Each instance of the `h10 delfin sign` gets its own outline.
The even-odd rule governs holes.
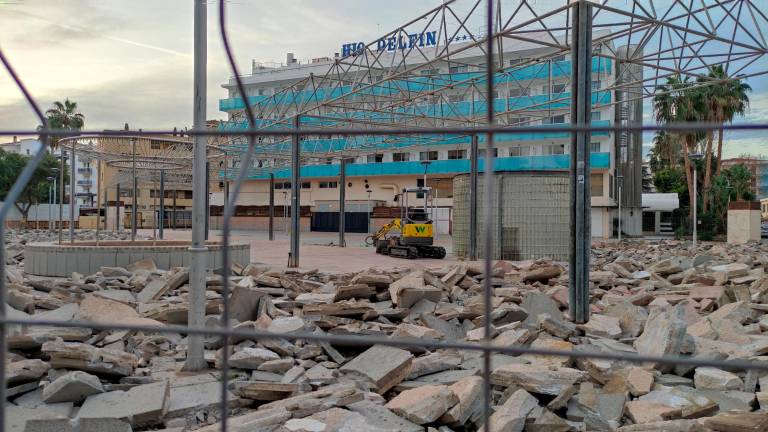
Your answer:
[[[402,50],[417,47],[428,47],[436,45],[437,41],[436,35],[437,31],[431,31],[422,33],[394,36],[379,39],[376,44],[378,51],[391,51]],[[365,49],[365,42],[358,42],[356,43],[350,43],[342,45],[342,57],[361,54]]]

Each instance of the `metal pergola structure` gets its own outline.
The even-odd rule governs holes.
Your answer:
[[[628,125],[633,119],[620,117],[629,105],[663,94],[659,87],[672,77],[691,81],[692,88],[720,82],[708,76],[711,68],[721,66],[730,77],[748,78],[768,74],[763,63],[768,46],[762,30],[768,22],[765,11],[754,0],[629,0],[619,9],[607,1],[565,1],[553,10],[531,1],[449,0],[373,41],[357,45],[348,55],[335,59],[324,74],[299,79],[271,95],[251,101],[242,84],[245,77],[234,77],[229,81],[235,97],[248,105],[233,114],[222,130],[233,132],[250,126],[263,131],[292,131],[308,129],[322,133],[282,136],[260,136],[250,143],[247,136],[222,135],[218,145],[240,163],[225,175],[234,180],[290,166],[293,184],[298,184],[300,164],[327,158],[341,159],[380,149],[407,148],[463,138],[471,143],[471,155],[477,155],[477,139],[470,134],[440,134],[432,131],[448,128],[469,128],[492,124],[502,127],[506,134],[529,129],[535,123],[551,123],[552,115],[569,114],[571,124],[589,125],[592,108],[616,107],[616,124]],[[572,182],[582,182],[572,192],[572,200],[582,207],[572,214],[572,226],[585,227],[572,234],[580,239],[582,262],[589,248],[589,134],[574,133],[571,148]],[[532,95],[532,80],[521,77],[532,70],[548,77],[543,100]],[[290,264],[298,267],[298,214],[292,216]],[[274,159],[271,167],[253,168],[247,151],[255,148],[256,156]],[[622,169],[632,162],[627,154],[627,132],[621,132]],[[473,182],[470,220],[477,220],[477,181]],[[471,259],[477,256],[476,224],[470,227]],[[434,44],[424,47],[419,38],[433,30]],[[300,205],[297,187],[292,188],[292,208]],[[566,79],[564,84],[553,89],[553,75]],[[382,41],[396,44],[397,50],[381,49]],[[631,150],[639,158],[641,142]],[[477,164],[472,164],[472,178],[477,178]],[[570,64],[558,59],[570,55]],[[482,23],[490,15],[494,22]],[[425,131],[419,135],[403,131]],[[450,70],[439,74],[437,67]],[[610,73],[615,62],[616,76]]]
[[[614,90],[631,94],[640,87],[639,99],[651,97],[664,78],[679,75],[701,80],[696,85],[710,85],[706,68],[722,64],[730,77],[752,77],[765,74],[767,69],[758,62],[767,54],[763,29],[767,21],[765,7],[754,0],[628,0],[622,9],[613,8],[608,1],[571,0],[552,10],[543,10],[532,1],[469,0],[463,14],[457,6],[465,2],[449,1],[385,35],[399,45],[402,38],[434,26],[442,44],[429,51],[417,46],[397,50],[390,56],[376,50],[377,42],[365,45],[354,54],[337,60],[326,75],[300,80],[277,94],[274,103],[245,104],[244,111],[235,121],[215,134],[205,128],[206,2],[195,0],[195,61],[194,128],[186,133],[194,137],[192,174],[195,189],[202,188],[207,177],[206,136],[217,136],[227,154],[240,158],[242,168],[234,171],[234,193],[226,200],[223,235],[223,269],[229,269],[230,222],[241,185],[248,176],[254,154],[272,154],[292,168],[292,180],[298,183],[300,162],[316,155],[344,156],[372,148],[417,145],[440,136],[486,136],[487,165],[484,174],[486,193],[491,189],[494,176],[491,154],[495,135],[536,131],[568,131],[571,135],[571,219],[570,316],[578,323],[589,319],[588,263],[589,239],[589,157],[585,147],[590,132],[601,129],[589,124],[589,112],[593,105],[590,64],[594,56],[643,67],[642,78],[612,84]],[[0,346],[5,354],[7,325],[40,325],[185,333],[189,339],[186,370],[204,369],[203,335],[219,335],[223,338],[221,362],[221,430],[228,430],[228,401],[229,337],[298,339],[334,343],[466,349],[483,352],[483,424],[490,430],[491,399],[490,370],[491,353],[533,354],[575,358],[595,358],[757,370],[768,370],[768,366],[758,362],[733,360],[722,361],[674,356],[647,356],[619,353],[546,350],[520,346],[500,347],[490,345],[491,320],[485,318],[482,344],[363,336],[321,335],[301,331],[289,335],[257,330],[247,332],[233,329],[229,320],[229,271],[223,271],[221,328],[206,327],[204,321],[205,265],[200,265],[202,254],[193,253],[188,326],[162,326],[9,319],[4,306],[7,296],[6,279],[0,277]],[[569,95],[561,94],[572,121],[565,127],[546,126],[539,129],[512,123],[505,116],[518,109],[497,109],[496,103],[479,104],[467,114],[460,113],[449,92],[470,92],[481,100],[491,100],[502,76],[512,75],[520,65],[506,63],[504,43],[531,43],[551,49],[550,57],[567,52],[571,58]],[[485,59],[484,66],[460,79],[416,72],[437,61],[461,65],[461,53],[473,51]],[[42,143],[68,132],[50,129],[42,112],[1,49],[0,59],[44,127],[37,131],[5,131],[5,134],[40,134]],[[43,157],[45,147],[32,157],[0,208],[0,238],[7,214]],[[225,0],[219,2],[219,32],[238,91],[244,96],[245,87],[237,69],[226,28]],[[651,130],[687,131],[712,129],[712,124],[685,124],[647,127],[635,124],[621,124],[602,129],[620,132]],[[205,251],[202,239],[205,200],[197,194],[194,203],[192,252]],[[301,137],[355,137],[336,146],[301,146]],[[484,316],[491,316],[491,277],[483,278]],[[416,101],[437,97],[442,114],[421,109]],[[298,266],[298,232],[291,234],[292,266]],[[344,90],[321,101],[320,88]],[[543,108],[555,109],[551,86]],[[468,36],[466,44],[453,43],[460,31]],[[491,261],[487,252],[484,260],[485,274],[491,274]],[[4,249],[0,249],[0,274],[5,269]],[[490,220],[486,220],[483,236],[491,237]],[[0,371],[3,382],[7,360],[3,354]],[[6,417],[4,404],[0,408],[0,425]],[[620,46],[635,47],[618,56]],[[0,399],[6,399],[5,387],[0,385]],[[137,134],[143,136],[171,131],[155,131]],[[752,129],[768,129],[768,125],[751,125]],[[453,107],[456,118],[444,111]],[[292,212],[292,220],[298,221],[298,212]],[[298,196],[292,202],[297,208]]]
[[[189,187],[192,181],[193,143],[189,137],[160,135],[154,136],[134,135],[126,131],[125,135],[100,135],[96,134],[82,135],[64,138],[59,141],[62,153],[60,173],[61,177],[61,192],[64,197],[65,187],[63,177],[65,160],[70,156],[72,170],[75,171],[77,158],[98,161],[97,174],[97,202],[98,214],[95,231],[100,232],[102,202],[98,190],[104,185],[103,205],[106,210],[108,203],[108,188],[104,181],[102,166],[115,168],[118,174],[109,182],[115,186],[116,229],[119,225],[120,185],[131,184],[132,207],[131,240],[134,241],[137,233],[138,197],[138,183],[159,183],[159,193],[163,198],[168,175],[178,184]],[[209,144],[206,149],[209,171],[225,158],[224,152],[214,144]],[[159,237],[163,240],[165,216],[165,199],[160,198]],[[74,242],[75,205],[70,205],[69,224],[69,242]],[[70,196],[73,202],[75,194],[75,174],[70,175]],[[63,242],[63,229],[59,224],[59,244]],[[174,194],[174,221],[175,223],[176,198]],[[59,218],[62,219],[62,206],[59,205]],[[206,182],[206,196],[210,182]],[[218,177],[219,170],[213,174]]]

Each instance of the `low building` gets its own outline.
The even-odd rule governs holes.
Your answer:
[[[677,193],[642,193],[643,211],[643,235],[674,235],[676,227],[676,222],[673,218],[673,212],[679,208],[679,198]]]

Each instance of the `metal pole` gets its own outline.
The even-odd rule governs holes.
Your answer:
[[[76,168],[76,155],[75,142],[72,142],[70,166],[71,166],[70,185],[70,208],[69,215],[70,213],[69,222],[69,237],[70,243],[74,243],[75,233],[74,220],[75,222],[75,207],[76,203],[75,196],[75,192],[76,174],[75,176]]]
[[[52,226],[52,208],[53,202],[52,191],[54,187],[49,182],[49,198],[48,205],[49,203],[48,212],[48,231],[51,232]]]
[[[589,319],[589,258],[591,237],[590,174],[588,143],[589,134],[586,130],[572,133],[571,146],[570,181],[571,187],[571,231],[569,285],[569,311],[572,319],[577,323],[586,323]],[[591,19],[592,9],[590,4],[583,0],[579,0],[573,7],[571,42],[572,61],[571,122],[575,125],[589,124],[591,111],[591,64],[592,24]]]
[[[192,239],[190,250],[191,260],[190,264],[188,326],[193,327],[204,327],[205,321],[206,256],[207,248],[205,243],[206,191],[206,137],[197,134],[194,138],[193,181]],[[193,128],[204,129],[206,118],[206,55],[207,32],[206,23],[206,2],[194,0],[194,73]],[[187,356],[183,369],[187,371],[196,371],[206,369],[207,363],[204,357],[203,337],[199,335],[188,335],[188,349]]]
[[[98,160],[97,164],[97,182],[96,189],[97,191],[96,196],[97,210],[96,233],[96,244],[99,245],[100,231],[101,209],[101,200],[99,199],[98,188],[101,183],[101,173],[102,169],[101,160]]]
[[[274,173],[269,173],[269,201],[268,218],[268,222],[269,240],[272,241],[274,240]]]
[[[57,196],[58,195],[57,188],[57,177],[54,176],[53,191],[53,203],[56,204],[58,203]],[[54,222],[51,230],[52,234],[55,231],[56,227],[56,222]]]
[[[210,167],[209,162],[206,162],[205,165],[205,226],[205,240],[209,240],[210,222]],[[207,153],[206,156],[207,159]]]
[[[116,211],[115,222],[115,230],[116,232],[120,232],[120,198],[120,185],[121,184],[117,183],[116,188],[116,198],[115,207]]]
[[[622,206],[621,208],[622,200],[622,191],[621,180],[618,189],[618,241],[621,242],[622,238]]]
[[[367,232],[371,234],[371,210],[370,201],[371,191],[367,189]],[[406,214],[407,212],[407,206],[406,208]]]
[[[469,254],[470,260],[477,260],[477,233],[478,217],[477,213],[478,201],[478,180],[479,166],[478,135],[473,135],[471,140],[470,155],[470,196],[469,237]]]
[[[154,191],[153,206],[152,211],[153,219],[152,223],[153,233],[153,237],[152,235],[153,240],[156,239],[157,231],[157,224],[158,216],[156,212],[157,210],[157,182],[153,180],[152,189]]]
[[[173,201],[173,218],[172,222],[173,230],[175,231],[177,227],[177,200],[178,190],[174,188]]]
[[[107,217],[108,209],[108,189],[105,184],[104,193],[104,221],[105,219],[104,226],[106,232],[108,229],[108,221]]]
[[[164,237],[164,232],[165,210],[164,202],[165,196],[164,197],[165,187],[165,175],[164,170],[160,170],[160,192],[159,190],[160,197],[160,201],[159,220],[160,218],[159,227],[159,238],[162,240]]]
[[[345,217],[346,213],[345,208],[346,176],[346,159],[342,158],[340,162],[339,183],[340,181],[339,190],[339,247],[346,247],[345,236]]]
[[[696,162],[694,159],[693,168],[693,180],[694,202],[692,203],[693,207],[693,244],[694,250],[697,246],[697,227],[698,223],[697,216],[697,205],[698,201],[697,188],[697,169]]]
[[[62,144],[60,154],[60,180],[59,185],[60,189],[59,194],[59,205],[58,228],[58,239],[60,245],[63,241],[63,203],[65,195],[65,185],[64,181],[66,153]]]
[[[300,139],[299,135],[292,135],[291,166],[291,222],[289,267],[299,267],[300,263],[299,256],[300,206],[300,183],[301,179],[300,174]],[[299,117],[294,117],[294,129],[299,129],[300,125]]]
[[[131,241],[135,241],[137,229],[138,197],[137,176],[136,163],[136,138],[132,138],[132,209]]]
[[[283,223],[284,233],[287,234],[288,232],[288,203],[287,192],[283,192],[283,198],[284,196],[283,203]]]

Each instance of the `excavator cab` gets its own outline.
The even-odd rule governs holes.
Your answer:
[[[445,248],[434,246],[434,232],[432,212],[429,205],[432,189],[428,187],[409,187],[403,189],[397,200],[400,204],[400,218],[394,219],[380,229],[374,234],[366,238],[367,244],[376,246],[376,252],[380,254],[413,259],[421,257],[443,259],[446,254]],[[423,198],[423,205],[416,204],[411,207],[410,202],[420,202],[420,194]]]

